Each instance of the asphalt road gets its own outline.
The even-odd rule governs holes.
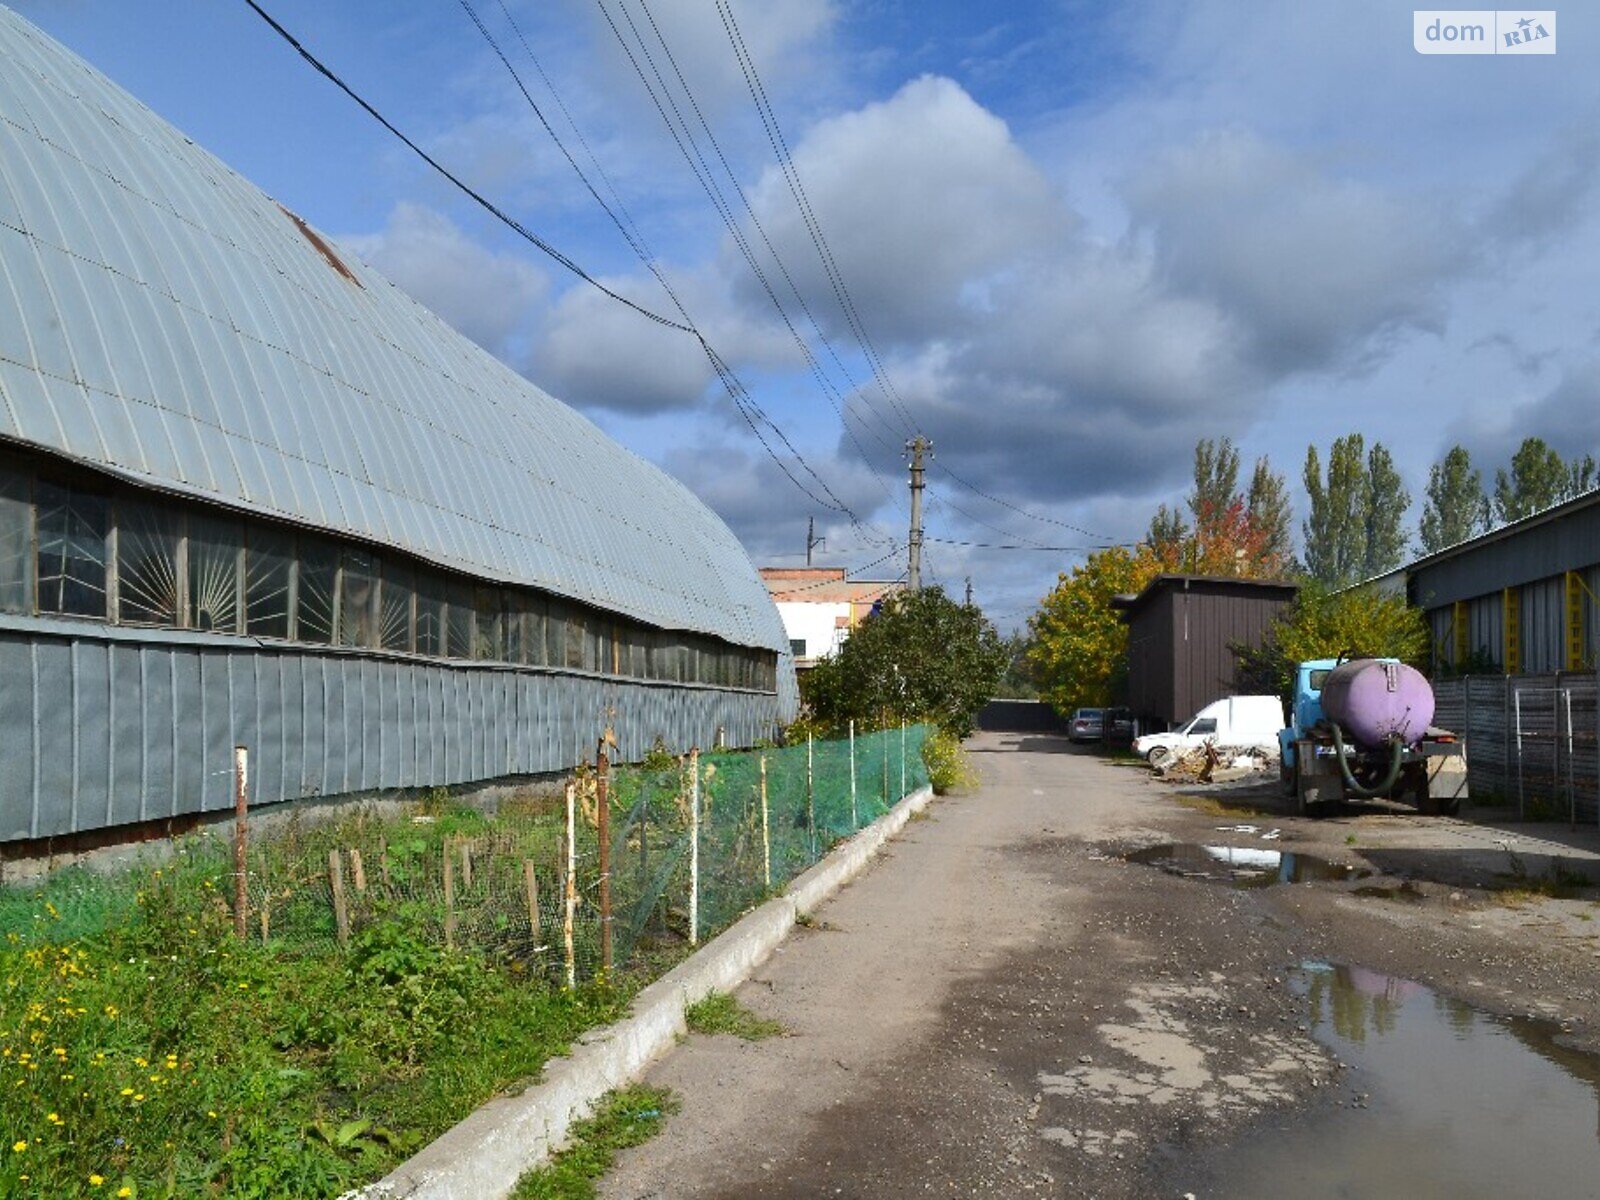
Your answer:
[[[1141,769],[1113,765],[1052,738],[981,734],[971,748],[983,782],[973,794],[939,799],[862,876],[822,909],[738,993],[743,1005],[783,1023],[786,1036],[751,1044],[726,1035],[693,1035],[652,1070],[648,1081],[673,1088],[683,1106],[653,1141],[625,1153],[600,1190],[607,1200],[684,1200],[701,1197],[1100,1196],[1227,1195],[1196,1175],[1219,1144],[1320,1109],[1362,1103],[1360,1085],[1308,1031],[1305,996],[1286,983],[1287,968],[1310,955],[1373,963],[1517,1012],[1528,1006],[1581,1023],[1600,1014],[1588,926],[1540,943],[1488,898],[1479,904],[1454,881],[1398,904],[1334,883],[1242,891],[1125,862],[1119,851],[1154,842],[1216,839],[1236,816],[1210,799],[1185,804]],[[1281,816],[1272,845],[1337,853],[1359,842],[1438,844],[1449,832],[1399,815],[1314,823]],[[1260,832],[1222,835],[1251,845]],[[1469,845],[1482,831],[1456,825]]]

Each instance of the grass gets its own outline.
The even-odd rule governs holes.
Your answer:
[[[781,1022],[761,1016],[746,1008],[730,993],[712,992],[702,1000],[688,1007],[685,1012],[688,1028],[693,1032],[704,1034],[730,1034],[747,1041],[758,1041],[783,1034],[785,1029]]]
[[[1514,907],[1545,899],[1570,899],[1579,898],[1595,886],[1587,877],[1558,870],[1544,877],[1515,876],[1491,887],[1491,894],[1499,903]]]
[[[534,1076],[581,1032],[622,1016],[643,972],[567,992],[553,988],[537,965],[484,949],[446,949],[432,933],[437,916],[419,901],[375,908],[343,951],[329,940],[237,941],[227,898],[230,864],[217,852],[183,843],[159,865],[143,863],[106,882],[64,871],[38,889],[0,892],[0,1130],[0,1196],[91,1197],[325,1197],[379,1176],[496,1093]]]
[[[678,1110],[678,1102],[669,1089],[634,1086],[609,1093],[595,1116],[575,1125],[570,1147],[557,1153],[548,1164],[523,1176],[513,1194],[513,1200],[591,1200],[596,1195],[595,1184],[613,1165],[617,1151],[645,1143],[659,1131],[665,1118]]]

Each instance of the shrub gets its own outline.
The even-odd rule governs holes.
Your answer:
[[[935,729],[923,742],[922,757],[928,771],[930,782],[936,794],[943,794],[975,784],[976,776],[959,740],[947,732]]]

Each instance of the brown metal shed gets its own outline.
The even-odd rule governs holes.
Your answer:
[[[1297,594],[1298,585],[1290,582],[1164,573],[1153,580],[1138,596],[1118,596],[1112,602],[1129,626],[1128,669],[1128,704],[1144,729],[1165,728],[1188,717],[1205,704],[1235,691],[1236,660],[1232,645],[1261,646],[1268,630]]]

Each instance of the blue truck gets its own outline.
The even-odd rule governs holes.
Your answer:
[[[1335,804],[1352,799],[1384,799],[1406,802],[1428,815],[1455,815],[1466,792],[1464,747],[1453,733],[1433,726],[1434,696],[1426,679],[1414,669],[1393,658],[1315,659],[1297,665],[1287,727],[1279,733],[1280,777],[1284,793],[1295,800],[1297,811],[1312,816],[1323,815]]]

